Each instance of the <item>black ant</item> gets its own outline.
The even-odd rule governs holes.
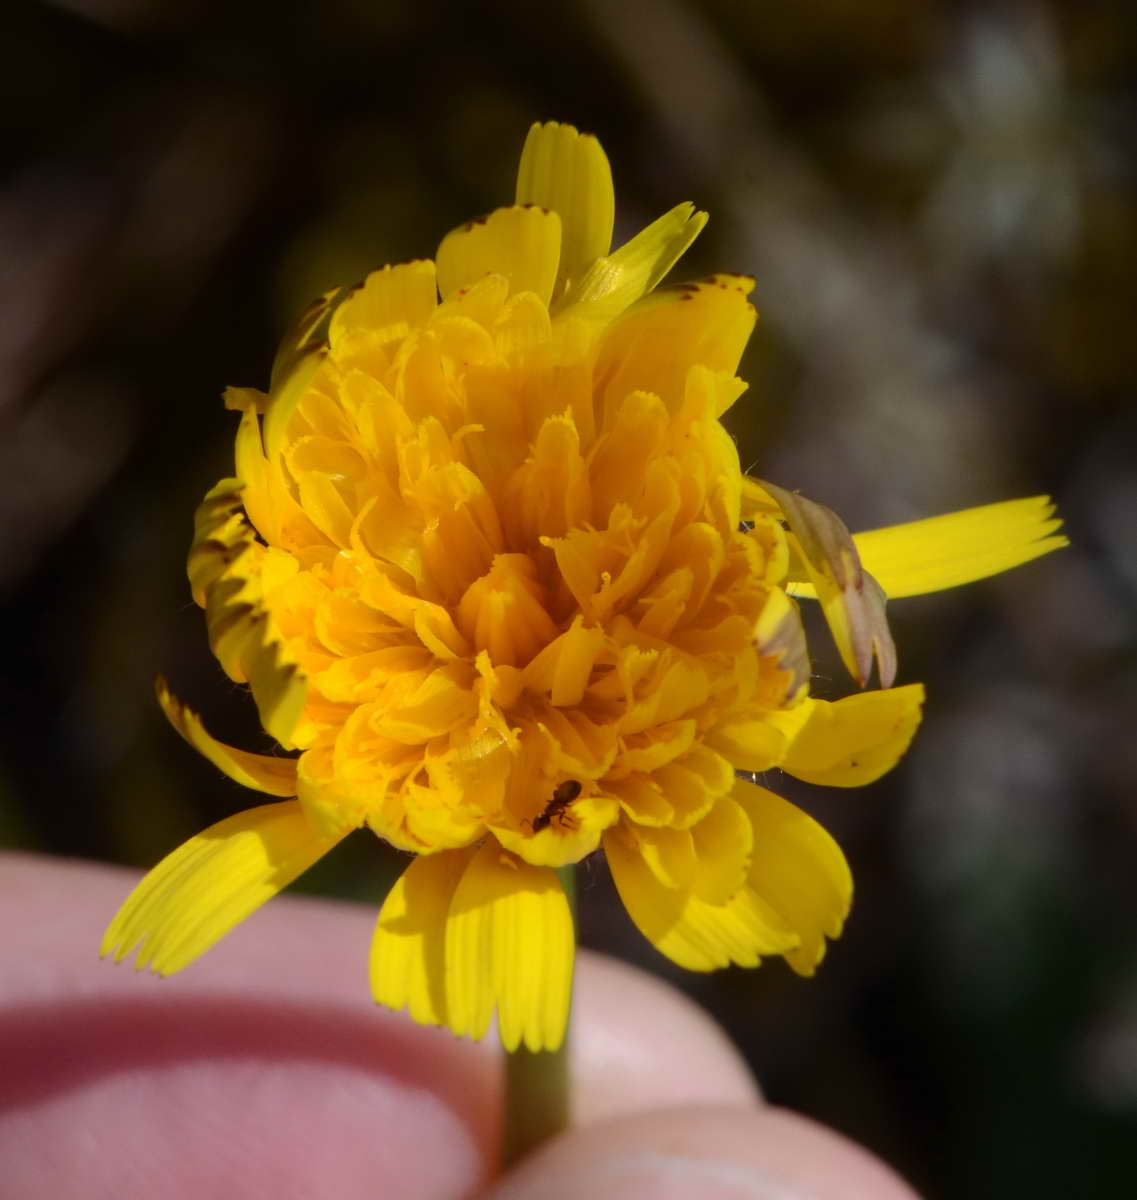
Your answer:
[[[555,789],[552,798],[541,812],[532,820],[532,830],[535,834],[548,827],[554,819],[563,827],[569,815],[565,810],[581,794],[582,786],[580,782],[572,779],[561,782]]]

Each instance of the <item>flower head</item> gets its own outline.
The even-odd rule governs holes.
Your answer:
[[[554,122],[531,129],[520,163],[516,203],[448,234],[435,259],[385,268],[317,302],[280,347],[269,393],[230,388],[226,403],[240,411],[235,477],[218,483],[199,508],[188,573],[217,657],[231,679],[248,683],[266,729],[293,757],[258,756],[221,744],[159,684],[160,703],[184,737],[236,781],[280,799],[222,821],[174,852],[146,877],[110,926],[103,948],[165,974],[180,969],[360,825],[415,856],[381,907],[370,968],[376,1000],[462,1034],[482,1036],[496,1010],[505,1046],[557,1047],[567,1019],[574,941],[571,916],[555,870],[602,849],[631,918],[664,955],[700,972],[781,954],[798,973],[812,973],[850,908],[851,874],[836,842],[804,812],[743,776],[777,767],[803,779],[843,787],[871,782],[897,763],[920,721],[921,686],[890,687],[896,664],[883,598],[946,587],[1001,570],[1060,545],[1045,497],[1008,503],[853,538],[829,509],[742,474],[735,445],[719,420],[746,388],[734,374],[755,320],[749,278],[723,275],[675,287],[656,287],[705,224],[705,215],[683,203],[612,252],[613,192],[608,163],[596,139]],[[818,598],[846,663],[863,688],[876,662],[883,686],[831,703],[811,697],[809,658],[795,595]]]

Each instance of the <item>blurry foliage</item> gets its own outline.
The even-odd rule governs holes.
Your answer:
[[[559,117],[600,133],[613,161],[624,233],[688,196],[710,209],[713,221],[683,269],[753,272],[762,319],[743,368],[753,387],[730,417],[746,466],[836,507],[858,528],[1041,490],[1059,498],[1075,547],[997,582],[894,606],[903,678],[929,683],[927,723],[903,769],[864,795],[828,795],[773,780],[826,822],[847,848],[859,886],[853,920],[811,985],[778,966],[692,979],[655,960],[613,902],[602,863],[582,868],[584,940],[662,971],[717,1013],[753,1062],[771,1097],[832,1123],[885,1154],[932,1197],[1121,1195],[1137,1164],[1137,740],[1137,491],[1135,430],[1137,211],[1133,153],[1137,9],[1121,0],[979,3],[825,0],[794,6],[742,0],[559,0],[536,7],[517,0],[318,0],[286,6],[193,0],[72,0],[4,6],[0,128],[13,161],[0,202],[5,324],[0,329],[0,579],[11,632],[0,685],[5,722],[0,773],[0,840],[25,848],[147,864],[246,798],[164,728],[150,690],[159,669],[228,741],[264,748],[251,704],[216,668],[182,574],[193,506],[229,468],[234,421],[219,403],[224,383],[263,385],[278,331],[311,296],[385,262],[430,254],[445,229],[510,197],[517,150],[530,120]],[[302,885],[377,902],[398,866],[395,854],[361,833]],[[834,657],[815,664],[823,692],[844,686]]]

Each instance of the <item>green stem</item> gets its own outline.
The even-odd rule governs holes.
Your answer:
[[[507,1169],[541,1144],[568,1128],[570,1121],[570,1076],[568,1059],[569,1037],[568,1032],[557,1051],[531,1052],[523,1046],[505,1056],[505,1110],[503,1164]],[[575,879],[573,866],[567,866],[557,871],[575,919]]]

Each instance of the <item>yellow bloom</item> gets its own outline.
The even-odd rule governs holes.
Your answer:
[[[234,478],[218,483],[199,509],[188,573],[217,657],[231,679],[248,683],[266,729],[293,757],[262,757],[221,744],[159,684],[162,708],[186,739],[231,778],[280,799],[222,821],[173,852],[144,879],[109,927],[103,949],[164,974],[181,969],[359,825],[415,856],[381,908],[370,964],[374,998],[419,1020],[480,1038],[496,1012],[505,1047],[556,1048],[567,1024],[574,941],[570,911],[554,869],[603,849],[630,917],[665,956],[700,972],[780,954],[801,974],[812,973],[849,911],[852,877],[839,847],[809,815],[739,775],[778,768],[815,783],[852,787],[877,779],[902,756],[921,717],[922,686],[891,687],[895,661],[883,598],[945,588],[1000,571],[1062,545],[1046,498],[1016,501],[851,538],[835,514],[792,493],[742,476],[735,446],[719,420],[746,388],[734,374],[755,320],[749,279],[728,275],[655,291],[706,219],[683,203],[612,253],[613,193],[609,166],[597,140],[555,122],[532,128],[521,159],[516,202],[449,234],[432,261],[382,268],[356,288],[329,294],[304,317],[278,353],[269,393],[230,388],[226,403],[241,411]],[[883,687],[831,703],[809,696],[809,661],[795,596],[818,597],[845,661],[863,687],[877,661]]]

